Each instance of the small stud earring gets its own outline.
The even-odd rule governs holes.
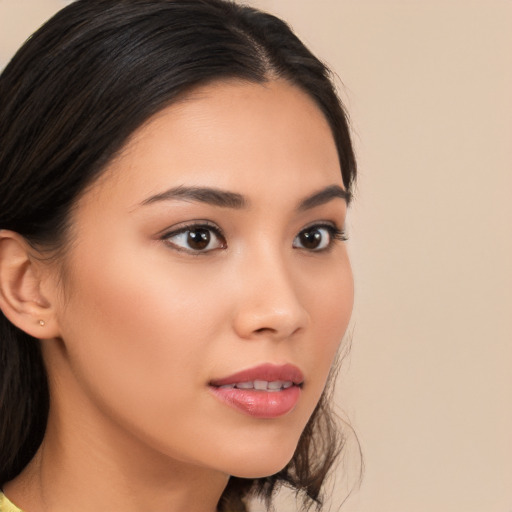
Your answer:
[[[40,327],[41,325],[42,327],[45,326],[46,322],[43,320],[39,320]]]

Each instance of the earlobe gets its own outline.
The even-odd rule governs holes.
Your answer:
[[[42,277],[43,273],[41,269],[42,263],[33,258],[30,246],[22,236],[9,230],[0,230],[0,308],[6,317],[16,326],[31,336],[42,339],[52,338],[58,335],[57,327],[51,302],[41,292]]]

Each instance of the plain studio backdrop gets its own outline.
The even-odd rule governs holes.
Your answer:
[[[351,116],[360,172],[356,198],[349,220],[350,247],[356,282],[356,305],[352,324],[353,346],[339,377],[337,403],[356,431],[366,459],[363,483],[344,504],[340,512],[512,512],[512,39],[512,0],[253,0],[251,4],[282,16],[339,75],[340,92]],[[23,40],[65,2],[56,0],[0,0],[0,67],[4,66]],[[339,468],[330,510],[338,510],[347,489],[344,475],[358,470],[347,463]],[[285,497],[278,507],[279,512],[292,512],[297,507]]]

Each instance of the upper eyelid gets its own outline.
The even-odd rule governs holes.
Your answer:
[[[192,221],[186,221],[166,228],[159,232],[157,235],[158,238],[167,238],[172,235],[176,234],[192,229],[192,228],[205,227],[212,230],[222,237],[224,237],[223,230],[216,224],[211,221],[205,220],[194,220]]]
[[[314,229],[326,229],[333,232],[341,233],[345,235],[345,226],[339,226],[338,224],[331,222],[317,222],[307,226],[303,228],[298,232],[296,236],[298,236],[302,233],[309,230]]]
[[[341,225],[337,222],[332,220],[328,220],[324,219],[325,220],[317,220],[307,224],[298,231],[298,233],[300,233],[308,229],[310,229],[314,227],[331,227],[341,231],[342,230],[344,230],[344,224]]]

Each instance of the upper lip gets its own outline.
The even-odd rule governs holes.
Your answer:
[[[234,384],[242,382],[248,382],[256,380],[269,381],[267,382],[278,381],[290,381],[297,385],[303,384],[304,378],[303,374],[299,368],[291,364],[278,365],[267,363],[252,368],[240,371],[228,376],[218,379],[212,380],[209,384],[216,387]]]

